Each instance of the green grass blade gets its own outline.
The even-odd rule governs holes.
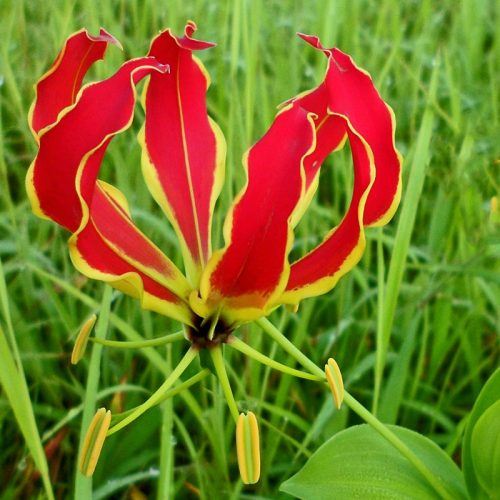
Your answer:
[[[18,425],[23,435],[37,468],[41,475],[47,497],[52,500],[54,497],[49,476],[47,461],[36,422],[32,404],[26,380],[20,359],[10,315],[7,292],[2,265],[0,260],[0,301],[2,305],[3,314],[10,334],[9,339],[12,346],[11,349],[5,333],[0,323],[0,383],[10,404]]]
[[[384,296],[381,326],[382,330],[377,347],[377,360],[375,370],[375,385],[380,387],[396,311],[397,302],[406,265],[406,261],[420,198],[423,190],[427,166],[431,155],[430,147],[435,117],[433,105],[436,95],[439,71],[439,64],[436,62],[432,75],[427,104],[422,120],[412,160],[407,188],[404,193],[404,197],[391,259],[389,266],[387,281],[384,292]],[[377,408],[377,400],[373,406]]]

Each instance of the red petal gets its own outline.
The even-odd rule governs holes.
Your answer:
[[[71,237],[69,242],[70,254],[75,267],[81,272],[90,278],[104,281],[126,294],[140,300],[142,307],[176,319],[187,324],[191,324],[191,314],[186,305],[179,297],[153,279],[136,269],[118,255],[106,245],[91,220],[82,230]]]
[[[247,186],[237,199],[226,221],[224,230],[226,247],[213,255],[202,278],[201,293],[208,309],[223,306],[223,315],[231,320],[246,320],[263,315],[268,304],[283,291],[288,277],[289,267],[287,257],[292,241],[291,221],[304,190],[304,175],[303,162],[305,157],[314,147],[314,125],[312,116],[299,106],[291,104],[279,113],[270,129],[247,153]]]
[[[190,292],[189,286],[175,266],[133,225],[120,192],[106,184],[96,182],[103,156],[110,141],[115,135],[129,127],[133,118],[135,99],[135,83],[155,71],[165,71],[165,67],[151,57],[128,61],[111,78],[85,86],[74,104],[63,111],[56,122],[41,132],[39,152],[28,173],[27,186],[35,213],[61,224],[73,233],[69,243],[72,260],[81,272],[92,278],[103,280],[133,296],[140,298],[143,306],[189,323],[191,314],[184,300]]]
[[[399,203],[401,191],[401,165],[402,159],[395,146],[395,122],[393,110],[382,99],[368,73],[356,66],[351,57],[336,48],[324,50],[318,38],[307,35],[300,35],[304,40],[325,53],[329,60],[329,65],[325,81],[328,90],[329,98],[328,107],[330,112],[347,117],[353,127],[367,142],[373,153],[376,171],[376,178],[367,200],[364,212],[364,225],[384,225],[391,219]]]
[[[132,118],[135,101],[135,91],[131,80],[135,82],[161,67],[153,58],[140,58],[126,63],[111,77],[98,83],[91,84],[83,90],[77,102],[71,107],[66,108],[56,123],[45,129],[41,135],[39,152],[32,165],[28,179],[28,192],[34,194],[31,198],[35,212],[57,222],[73,232],[77,230],[83,217],[82,206],[78,190],[86,199],[92,192],[103,155],[111,138],[129,126]],[[85,166],[83,179],[76,179],[82,166]],[[32,180],[35,191],[29,188]],[[81,181],[81,185],[76,184],[76,180]]]
[[[305,297],[322,294],[334,287],[338,280],[358,262],[363,252],[365,245],[365,239],[362,219],[366,199],[372,185],[375,174],[371,150],[363,139],[349,127],[348,136],[353,158],[354,168],[354,183],[352,199],[348,211],[340,224],[327,235],[322,243],[304,257],[292,265],[290,274],[285,293],[279,298],[279,302],[295,304]]]
[[[211,252],[211,219],[216,199],[222,187],[226,146],[222,133],[216,124],[207,116],[206,93],[209,83],[209,78],[201,63],[193,56],[192,51],[208,48],[214,44],[191,39],[195,27],[192,22],[186,26],[186,34],[183,38],[176,37],[168,30],[162,33],[153,41],[149,54],[170,67],[170,75],[152,74],[145,93],[146,122],[140,140],[143,146],[143,172],[150,191],[172,223],[181,241],[186,268],[193,284],[197,284],[202,266],[206,263]]]
[[[394,132],[394,117],[391,109],[381,98],[368,74],[356,66],[351,58],[337,49],[324,49],[316,36],[300,35],[304,40],[325,53],[328,58],[328,68],[325,79],[317,89],[296,99],[305,108],[326,106],[326,112],[338,125],[328,139],[318,131],[318,147],[326,153],[336,142],[335,134],[344,126],[347,130],[353,156],[355,175],[355,183],[350,206],[341,223],[326,236],[323,242],[292,266],[285,294],[280,298],[280,302],[295,303],[305,297],[324,293],[333,287],[341,276],[349,270],[359,261],[365,245],[364,226],[385,224],[393,215],[399,202],[401,158],[395,147]]]
[[[55,122],[60,111],[74,103],[84,77],[90,67],[98,60],[102,59],[109,43],[120,46],[119,42],[111,35],[101,28],[99,35],[95,36],[90,35],[87,30],[82,30],[68,37],[61,51],[58,55],[52,66],[40,79],[35,87],[36,97],[30,112],[30,124],[35,136],[45,127]]]

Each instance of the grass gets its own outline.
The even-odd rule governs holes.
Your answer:
[[[219,1],[41,1],[3,0],[0,4],[0,257],[1,261],[0,312],[0,486],[2,498],[38,497],[50,480],[56,497],[68,498],[73,494],[84,400],[119,409],[133,408],[158,388],[181,357],[184,345],[121,351],[103,347],[98,387],[86,381],[96,373],[89,355],[76,368],[69,364],[72,342],[81,323],[100,308],[104,285],[81,278],[68,260],[65,232],[32,216],[24,190],[25,172],[36,151],[26,120],[35,81],[48,67],[66,36],[84,25],[95,32],[101,24],[123,42],[125,53],[111,47],[105,64],[99,63],[91,78],[103,78],[124,58],[146,53],[150,37],[167,25],[180,32],[186,19],[197,20],[201,38],[218,42],[218,47],[200,55],[212,76],[208,108],[225,133],[228,144],[227,176],[214,222],[214,244],[220,243],[223,215],[244,181],[240,156],[267,128],[279,103],[316,83],[324,71],[324,59],[295,38],[295,31],[315,33],[349,53],[372,74],[381,93],[396,111],[397,143],[405,157],[403,203],[394,221],[386,229],[369,231],[367,249],[361,263],[328,295],[305,301],[296,315],[280,309],[270,318],[298,347],[320,365],[333,355],[343,371],[349,391],[388,423],[397,423],[428,435],[457,461],[465,419],[484,381],[497,365],[500,315],[499,225],[489,200],[498,195],[500,42],[495,30],[499,12],[494,1],[313,1],[309,2]],[[134,494],[211,498],[279,497],[278,485],[298,470],[312,452],[335,432],[359,421],[345,409],[335,412],[329,394],[315,383],[278,373],[228,348],[229,378],[240,407],[253,410],[260,418],[263,465],[261,481],[255,487],[243,488],[237,472],[232,420],[221,389],[211,375],[153,411],[107,440],[93,482],[94,498],[119,498]],[[140,175],[138,146],[133,139],[142,119],[140,110],[132,131],[112,142],[102,175],[118,184],[127,195],[139,226],[180,266],[180,255],[173,232],[149,196]],[[326,162],[317,196],[297,232],[293,255],[299,256],[339,221],[348,201],[352,175],[347,151]],[[178,331],[178,324],[140,309],[135,302],[114,291],[106,338],[136,341]],[[241,329],[241,339],[275,360],[293,367],[292,360],[253,325]],[[41,449],[47,448],[47,466]],[[197,371],[190,367],[186,379]]]

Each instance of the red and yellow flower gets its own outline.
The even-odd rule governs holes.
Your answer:
[[[323,81],[315,88],[291,99],[281,107],[268,131],[243,157],[248,182],[234,202],[224,225],[225,247],[212,252],[211,237],[212,214],[223,183],[226,147],[222,131],[207,113],[206,94],[211,80],[194,52],[212,47],[212,43],[193,39],[194,23],[188,23],[183,37],[174,36],[169,29],[154,38],[147,56],[125,62],[112,77],[81,87],[83,77],[92,64],[103,57],[108,44],[120,44],[104,30],[95,38],[83,30],[69,37],[53,65],[36,85],[36,98],[30,113],[30,125],[40,148],[27,176],[27,189],[34,213],[57,222],[71,232],[69,251],[75,267],[89,278],[99,279],[140,300],[143,307],[171,317],[196,329],[201,319],[217,315],[226,329],[268,314],[280,304],[297,304],[304,298],[325,293],[360,260],[365,244],[364,227],[385,224],[393,215],[400,198],[400,157],[394,144],[394,113],[378,94],[369,75],[338,49],[324,49],[316,36],[299,35],[326,56],[328,67]],[[119,189],[98,179],[102,160],[110,141],[132,124],[138,81],[149,77],[143,96],[146,119],[139,135],[142,152],[142,171],[148,188],[178,234],[185,265],[185,276],[170,259],[134,225],[125,197]],[[341,223],[324,236],[322,243],[294,263],[288,260],[294,228],[316,192],[322,163],[331,152],[343,147],[347,139],[350,144],[354,171],[354,186],[350,205]]]
[[[243,156],[247,182],[233,203],[224,223],[224,248],[211,250],[212,215],[224,181],[226,146],[222,130],[208,115],[206,97],[211,78],[194,53],[215,45],[192,37],[197,26],[189,21],[181,38],[166,29],[153,40],[147,56],[127,61],[110,78],[82,86],[83,77],[94,62],[103,58],[109,44],[120,44],[103,29],[97,37],[83,30],[70,36],[52,66],[36,85],[36,98],[30,113],[30,126],[38,144],[38,152],[27,174],[27,191],[35,214],[58,223],[70,232],[69,253],[76,268],[87,277],[104,281],[139,300],[142,307],[183,322],[194,348],[211,347],[230,340],[230,334],[242,323],[262,318],[282,304],[297,306],[303,299],[328,292],[360,260],[365,246],[365,227],[385,225],[392,217],[399,203],[401,159],[395,145],[395,122],[392,110],[382,99],[368,74],[339,48],[325,49],[316,36],[299,35],[328,59],[324,79],[317,87],[294,97],[281,106],[270,128]],[[146,118],[138,137],[142,152],[142,171],[147,187],[177,233],[184,262],[184,273],[134,224],[126,198],[118,188],[98,179],[105,151],[113,138],[131,127],[137,98],[136,85],[147,78],[142,100]],[[329,154],[349,143],[355,175],[350,206],[340,223],[325,235],[321,243],[295,262],[289,260],[295,228],[316,193],[323,161]]]

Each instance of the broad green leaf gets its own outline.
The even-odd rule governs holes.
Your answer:
[[[485,411],[478,420],[473,429],[471,439],[471,452],[474,468],[478,481],[491,498],[500,498],[500,399]]]
[[[292,495],[309,500],[323,500],[344,498],[355,499],[399,499],[403,498],[420,499],[437,498],[437,494],[427,481],[406,458],[401,455],[390,443],[369,426],[365,424],[347,429],[339,433],[329,440],[315,453],[298,473],[281,485],[281,490]],[[434,443],[422,435],[398,426],[389,426],[392,431],[418,456],[441,481],[443,485],[454,499],[466,498],[465,486],[459,469],[448,456]]]
[[[462,466],[468,491],[473,499],[478,499],[487,498],[486,493],[481,486],[477,478],[473,463],[473,459],[471,451],[471,439],[473,430],[480,417],[486,410],[500,399],[500,367],[492,375],[485,384],[478,397],[470,414],[468,423],[466,428],[462,446]]]

